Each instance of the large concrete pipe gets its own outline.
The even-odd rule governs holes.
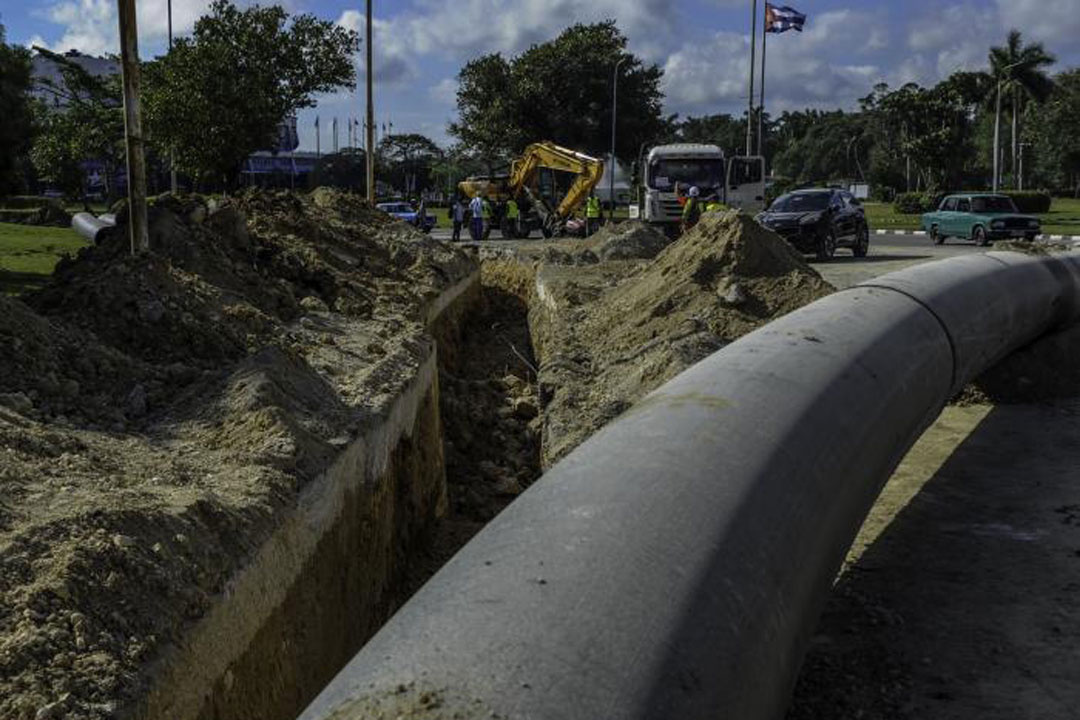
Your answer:
[[[96,244],[98,234],[103,230],[115,225],[115,217],[111,217],[111,222],[104,216],[99,218],[87,212],[79,212],[72,217],[71,226],[80,236],[89,241]]]
[[[1080,312],[1080,273],[1077,256],[1050,259],[998,254],[952,259],[896,273],[822,299],[744,337],[665,384],[562,460],[492,522],[423,587],[353,659],[301,716],[305,720],[393,717],[528,718],[532,720],[759,719],[782,717],[810,633],[843,557],[885,480],[955,390],[994,360]]]

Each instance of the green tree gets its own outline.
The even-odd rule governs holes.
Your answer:
[[[168,54],[144,66],[144,113],[151,140],[164,156],[172,153],[178,170],[195,178],[224,182],[228,188],[235,185],[245,159],[255,151],[275,148],[279,124],[300,109],[313,106],[315,94],[356,87],[352,58],[360,43],[355,32],[305,14],[291,17],[280,6],[254,6],[241,10],[227,0],[215,0],[208,14],[197,21],[191,37],[178,39]]]
[[[386,136],[380,140],[377,150],[377,156],[384,169],[383,177],[389,180],[391,185],[402,190],[407,196],[417,194],[431,187],[433,174],[432,167],[442,156],[442,150],[431,140],[422,134],[395,134]]]
[[[989,56],[992,82],[989,86],[988,101],[995,103],[997,113],[997,92],[1001,93],[1008,101],[1011,118],[1011,169],[1016,175],[1019,134],[1019,116],[1025,102],[1030,99],[1042,104],[1053,91],[1053,82],[1045,70],[1055,62],[1055,58],[1045,50],[1041,43],[1023,44],[1021,32],[1014,29],[1009,32],[1005,45],[991,48]],[[1000,115],[996,115],[995,123],[1000,124]]]
[[[1059,189],[1069,188],[1075,196],[1080,197],[1080,135],[1077,131],[1080,126],[1080,69],[1073,69],[1055,76],[1055,90],[1042,106],[1029,105],[1025,113],[1025,123],[1033,143],[1033,152],[1030,157],[1032,161],[1027,167],[1034,166],[1034,178],[1048,187]]]
[[[32,139],[32,119],[28,92],[31,86],[31,66],[30,53],[24,48],[5,43],[5,27],[0,24],[0,197],[16,191],[22,186],[21,169]]]
[[[515,58],[507,59],[498,54],[484,56],[466,64],[459,74],[458,120],[450,125],[451,135],[491,157],[506,157],[519,152],[530,142],[548,140],[596,155],[610,151],[613,75],[619,61],[616,155],[625,159],[635,158],[641,143],[654,142],[665,128],[662,116],[662,95],[658,86],[663,72],[657,65],[647,65],[626,50],[627,40],[612,21],[587,25],[577,24],[567,29],[554,40],[533,46]]]
[[[35,110],[39,130],[31,154],[34,165],[40,177],[55,186],[71,198],[83,197],[86,191],[84,162],[92,160],[103,162],[106,194],[111,194],[110,180],[124,161],[124,132],[120,80],[116,75],[101,77],[95,76],[70,59],[42,48],[34,48],[58,67],[62,82],[42,81],[42,86],[58,100],[56,104],[38,103]]]

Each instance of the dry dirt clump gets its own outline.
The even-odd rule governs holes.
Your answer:
[[[0,719],[122,717],[146,686],[149,663],[181,636],[187,623],[202,616],[238,567],[260,546],[306,482],[323,471],[346,443],[380,418],[431,352],[432,340],[426,333],[425,303],[476,268],[464,254],[368,208],[351,195],[319,190],[309,196],[257,192],[227,201],[213,211],[199,198],[162,197],[151,210],[151,253],[130,257],[125,222],[75,258],[61,262],[49,287],[22,299],[0,298],[0,628]]]
[[[542,267],[538,275],[542,296],[529,316],[541,367],[541,398],[545,403],[544,466],[551,464],[651,390],[704,357],[759,326],[831,292],[833,288],[781,239],[765,230],[747,215],[730,212],[705,215],[696,228],[646,262],[606,262],[587,268]]]

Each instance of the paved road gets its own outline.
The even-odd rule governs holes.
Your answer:
[[[838,250],[835,259],[825,263],[813,263],[814,267],[831,283],[838,288],[844,288],[905,267],[954,256],[982,252],[993,248],[980,248],[971,242],[949,241],[943,245],[937,246],[924,236],[887,234],[871,236],[870,252],[866,258],[853,258],[848,250]]]

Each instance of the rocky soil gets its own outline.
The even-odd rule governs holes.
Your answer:
[[[0,605],[0,718],[115,718],[146,687],[146,667],[202,615],[233,573],[259,545],[304,484],[324,470],[340,448],[382,414],[428,353],[433,341],[425,334],[423,308],[431,298],[476,268],[462,252],[439,243],[341,193],[317,191],[310,196],[250,193],[211,210],[198,198],[162,197],[151,211],[151,253],[131,258],[124,225],[58,267],[51,285],[23,299],[0,298]]]

